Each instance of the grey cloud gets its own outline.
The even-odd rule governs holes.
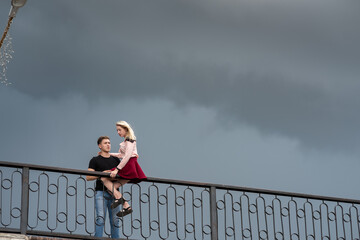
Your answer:
[[[360,35],[357,24],[360,20],[357,10],[360,3],[353,1],[344,2],[340,5],[335,1],[304,1],[300,3],[276,1],[194,1],[148,1],[57,1],[53,3],[46,1],[28,2],[14,21],[13,33],[16,56],[9,66],[8,75],[17,90],[35,97],[54,98],[72,92],[83,95],[92,102],[102,95],[114,99],[131,98],[135,99],[164,98],[179,104],[207,106],[216,110],[222,118],[251,125],[267,133],[281,134],[298,139],[308,147],[355,151],[360,139],[356,124],[360,119],[358,110],[360,82],[356,81],[359,77],[360,50],[358,46]],[[2,1],[1,8],[6,5]]]

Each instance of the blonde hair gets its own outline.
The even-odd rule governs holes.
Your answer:
[[[136,139],[136,137],[132,128],[129,123],[128,123],[125,121],[118,121],[117,123],[116,121],[116,126],[119,126],[127,130],[127,135],[126,133],[125,139],[127,139],[135,141]]]

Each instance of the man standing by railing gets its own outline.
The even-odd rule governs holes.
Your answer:
[[[111,204],[114,200],[114,198],[106,189],[99,177],[95,176],[88,176],[85,178],[89,181],[96,180],[95,193],[95,206],[96,210],[95,233],[95,237],[102,237],[104,230],[106,214],[108,210],[111,227],[111,238],[119,238],[119,220],[115,214],[119,211],[119,207],[111,209]],[[100,150],[100,154],[90,160],[88,170],[91,171],[95,171],[110,172],[110,168],[111,169],[117,166],[120,162],[119,158],[114,157],[109,154],[111,149],[110,138],[106,136],[102,136],[98,138],[97,143]]]

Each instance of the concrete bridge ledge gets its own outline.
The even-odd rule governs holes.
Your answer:
[[[64,240],[65,238],[56,238],[52,237],[34,236],[28,236],[20,234],[2,233],[0,233],[0,240]],[[67,238],[65,239],[67,240],[71,240],[71,238]]]
[[[2,233],[1,233],[0,234],[0,240],[29,240],[29,238],[27,236],[19,234]]]

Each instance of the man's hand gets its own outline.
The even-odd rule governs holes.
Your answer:
[[[95,176],[86,176],[86,180],[88,181],[92,181],[97,179],[99,177]],[[88,171],[96,171],[94,169],[88,168]]]

